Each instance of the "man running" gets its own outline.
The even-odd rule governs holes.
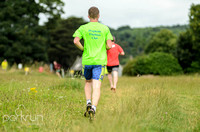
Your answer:
[[[73,35],[74,39],[74,43],[79,49],[83,51],[82,60],[83,73],[86,79],[85,86],[85,94],[87,102],[86,111],[85,115],[89,114],[90,116],[94,116],[98,102],[100,97],[100,93],[101,81],[103,80],[105,69],[106,64],[107,66],[107,60],[106,47],[107,49],[111,48],[112,42],[111,40],[113,39],[109,29],[108,27],[98,22],[99,16],[99,9],[96,7],[91,7],[88,11],[88,17],[90,20],[90,22],[86,24],[81,26],[77,29]],[[80,42],[80,38],[84,40],[84,48]],[[92,103],[91,100],[91,87],[93,87],[92,99]]]
[[[114,92],[116,92],[116,87],[118,79],[118,73],[119,65],[119,61],[118,56],[121,55],[125,55],[124,51],[123,50],[119,45],[115,43],[115,38],[113,35],[112,48],[108,50],[107,51],[107,55],[108,59],[107,57],[108,64],[107,62],[108,78],[110,82],[111,88],[111,90]],[[112,75],[112,71],[113,73],[113,78]]]

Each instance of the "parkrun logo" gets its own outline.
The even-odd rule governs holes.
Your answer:
[[[35,115],[27,114],[23,113],[24,111],[27,113],[28,113],[25,109],[24,105],[18,105],[18,107],[15,111],[15,114],[13,115],[3,115],[3,123],[11,121],[12,122],[20,121],[23,122],[40,123],[38,122],[42,121],[43,123],[43,115]]]

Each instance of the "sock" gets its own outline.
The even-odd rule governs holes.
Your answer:
[[[95,111],[96,113],[96,106],[92,105],[92,107]]]
[[[89,102],[91,105],[91,99],[88,99],[87,101],[87,105]]]

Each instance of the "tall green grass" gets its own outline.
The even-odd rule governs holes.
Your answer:
[[[131,131],[129,132],[136,131],[184,131],[186,132],[191,131],[200,131],[200,111],[199,107],[200,93],[199,87],[200,89],[199,77],[186,76],[168,77],[151,77],[147,76],[138,78],[126,77],[120,78],[117,94],[113,94],[106,90],[107,94],[111,94],[108,100],[105,101],[105,104],[102,104],[99,114],[96,118],[96,121],[92,123],[78,121],[72,128],[73,131],[105,131],[109,132],[116,131]]]
[[[0,131],[78,131],[76,132],[83,131],[98,131],[102,132],[125,131],[174,131],[200,131],[200,81],[199,76],[178,76],[170,77],[146,76],[137,78],[135,77],[121,77],[118,82],[117,93],[111,93],[109,83],[107,77],[104,78],[101,89],[101,96],[96,115],[95,120],[91,123],[88,118],[82,117],[85,110],[84,80],[80,79],[69,79],[71,78],[60,79],[55,75],[44,73],[42,74],[35,72],[25,76],[23,72],[16,71],[12,72],[0,72]],[[26,121],[18,119],[14,121],[16,113],[15,109],[19,112],[23,111],[23,115],[31,115],[32,119],[28,117]],[[11,116],[11,120],[6,120],[5,115]],[[34,119],[35,115],[39,117],[35,118]]]

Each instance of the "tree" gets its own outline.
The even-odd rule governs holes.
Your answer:
[[[126,30],[130,30],[131,28],[131,27],[127,25],[125,26],[120,27],[116,30],[121,31]]]
[[[189,29],[187,29],[187,31],[180,34],[178,39],[177,52],[177,57],[185,73],[186,72],[200,72],[200,35],[199,37],[200,31],[200,24],[199,26],[200,20],[200,3],[199,5],[195,5],[193,4],[190,9],[189,19],[190,19]]]
[[[13,62],[20,63],[18,62],[27,63],[31,63],[34,61],[47,61],[48,59],[46,49],[46,38],[44,37],[45,31],[44,32],[44,27],[39,25],[39,16],[42,12],[43,13],[47,15],[51,18],[56,15],[62,13],[62,9],[63,3],[59,0],[38,0],[38,3],[34,0],[1,0],[0,3],[1,12],[0,13],[0,40],[1,54],[0,52],[1,59],[3,58],[7,58],[10,63],[15,63]]]
[[[189,14],[190,22],[190,28],[192,33],[193,47],[193,52],[192,50],[193,56],[193,61],[191,65],[190,71],[195,72],[193,71],[197,71],[200,72],[200,4],[195,5],[193,4],[190,9],[190,16]]]
[[[189,20],[190,24],[189,25],[193,35],[194,35],[194,41],[198,43],[198,46],[200,46],[200,35],[199,37],[200,31],[200,24],[199,26],[200,22],[200,4],[194,5],[193,3],[190,9],[190,13],[189,17],[190,21]]]
[[[50,32],[50,36],[51,40],[50,41],[50,45],[48,49],[48,53],[49,59],[51,62],[55,60],[57,60],[62,65],[66,68],[68,68],[72,65],[75,60],[76,56],[81,56],[82,52],[73,44],[73,40],[72,36],[76,29],[78,29],[80,25],[87,23],[81,18],[80,18],[71,17],[67,19],[63,19],[58,21],[58,25],[53,29]]]
[[[164,29],[162,30],[155,35],[153,37],[147,45],[145,49],[145,53],[149,53],[158,52],[170,53],[174,55],[175,54],[176,46],[176,42],[177,38],[176,35],[173,34],[170,30]]]
[[[173,26],[165,26],[153,27],[141,28],[131,28],[128,26],[123,26],[117,29],[118,30],[112,29],[111,28],[111,32],[116,38],[116,43],[120,44],[120,45],[124,50],[126,54],[125,56],[119,58],[121,64],[125,64],[130,57],[131,55],[133,58],[138,56],[144,54],[145,47],[148,45],[151,40],[153,36],[159,32],[164,29],[167,29],[173,32],[173,34],[178,36],[180,32],[181,32],[185,31],[188,27],[188,25],[175,25]]]
[[[188,69],[191,65],[193,58],[194,60],[193,55],[193,48],[192,39],[192,35],[189,29],[188,31],[181,33],[178,38],[177,45],[177,57],[180,64],[184,71],[185,72],[187,72],[187,67]]]

